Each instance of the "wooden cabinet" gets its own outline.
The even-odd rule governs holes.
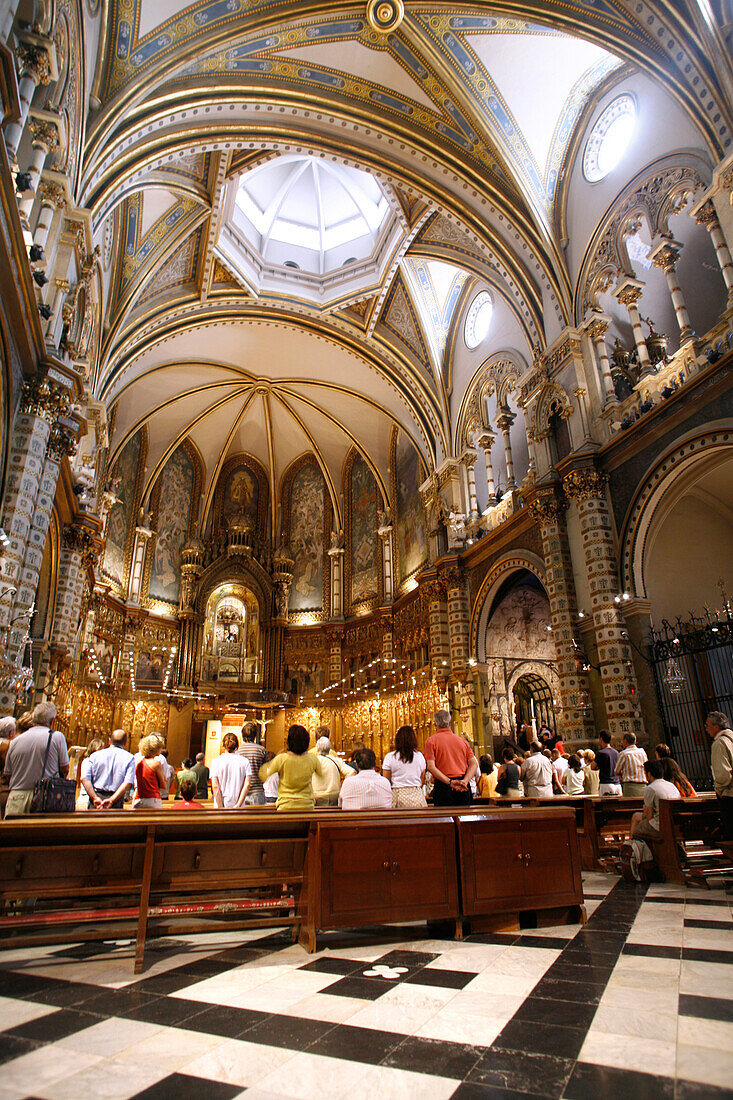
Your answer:
[[[315,826],[315,843],[312,847],[313,868],[317,870],[318,886],[309,894],[318,911],[312,915],[316,928],[353,927],[376,922],[454,918],[458,916],[458,897],[454,823],[451,817],[401,821],[386,819],[379,823],[361,825],[324,822]]]
[[[463,912],[468,916],[526,909],[549,908],[582,904],[582,884],[574,813],[570,810],[553,809],[548,811],[501,811],[457,818],[460,859]]]

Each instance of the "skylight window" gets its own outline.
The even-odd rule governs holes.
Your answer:
[[[598,182],[606,177],[619,163],[625,154],[634,132],[636,123],[636,107],[631,95],[623,94],[612,101],[603,112],[593,128],[587,142],[583,160],[583,172],[588,182]]]
[[[475,296],[468,310],[464,327],[464,341],[469,349],[474,350],[483,342],[488,334],[493,313],[493,301],[488,291],[481,291]]]

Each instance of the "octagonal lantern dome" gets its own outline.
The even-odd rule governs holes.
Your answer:
[[[218,256],[246,288],[256,295],[273,295],[306,302],[324,309],[333,309],[377,289],[408,229],[402,209],[391,189],[368,172],[324,158],[299,154],[281,154],[255,167],[228,183],[221,229],[216,248]]]

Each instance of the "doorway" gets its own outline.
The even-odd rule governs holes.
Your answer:
[[[536,731],[544,724],[555,734],[555,720],[552,691],[547,682],[536,673],[526,673],[518,678],[513,688],[513,697],[517,729],[525,722]]]

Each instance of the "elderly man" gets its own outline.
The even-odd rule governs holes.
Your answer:
[[[553,768],[551,762],[543,753],[541,745],[537,742],[532,742],[530,757],[523,762],[520,773],[524,784],[525,793],[526,797],[545,798],[551,798],[553,794]]]
[[[727,715],[721,712],[710,712],[705,723],[706,731],[712,740],[711,757],[711,765],[720,814],[723,833],[726,840],[733,840],[733,735]]]
[[[647,781],[645,766],[647,759],[646,751],[636,745],[636,735],[630,732],[622,735],[622,749],[618,756],[616,767],[617,773],[621,780],[625,797],[643,797],[646,791]]]
[[[363,748],[354,753],[354,762],[358,770],[343,781],[337,803],[343,810],[392,809],[392,788],[390,782],[375,771],[376,759],[374,752],[368,748]]]
[[[436,732],[426,740],[424,752],[428,770],[434,776],[433,802],[434,806],[453,806],[470,805],[472,798],[469,782],[479,767],[471,748],[465,740],[452,732],[450,711],[440,710],[433,715]]]
[[[5,813],[6,817],[29,815],[34,785],[42,778],[60,775],[67,778],[69,771],[69,761],[66,741],[62,733],[51,729],[57,714],[55,704],[48,702],[41,702],[33,710],[33,726],[12,740],[6,755],[4,773],[9,779],[10,790]]]
[[[93,753],[81,763],[81,784],[88,794],[90,809],[122,809],[127,792],[133,787],[135,776],[135,762],[133,754],[126,750],[127,735],[124,729],[115,729],[110,736],[108,747]]]
[[[316,752],[321,759],[325,774],[314,773],[312,780],[313,793],[316,807],[335,806],[339,805],[339,795],[342,778],[354,777],[354,770],[343,762],[339,757],[332,753],[330,739],[324,735],[319,737],[316,746]]]

